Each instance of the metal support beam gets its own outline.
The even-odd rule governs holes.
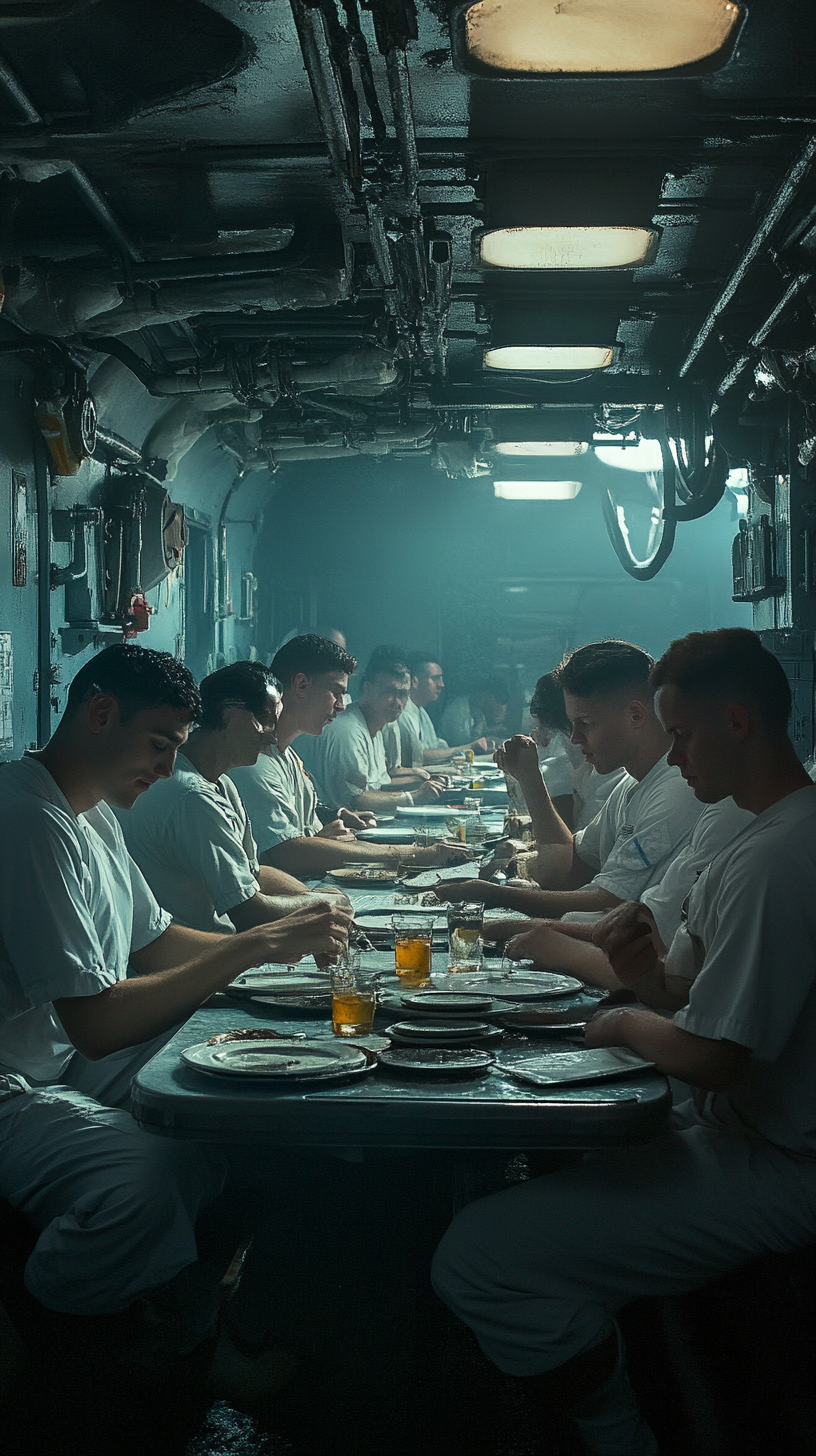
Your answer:
[[[767,242],[773,230],[794,199],[800,187],[810,172],[816,153],[816,137],[811,137],[789,170],[752,237],[703,323],[678,371],[680,379],[686,377],[709,339],[720,316],[731,302],[753,263]]]

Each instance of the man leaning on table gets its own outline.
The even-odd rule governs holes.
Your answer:
[[[232,769],[230,774],[245,805],[262,864],[298,875],[317,878],[332,868],[355,862],[391,864],[408,860],[425,867],[449,862],[453,848],[440,845],[406,849],[356,840],[354,832],[376,822],[373,815],[340,808],[335,820],[323,827],[317,813],[317,796],[313,784],[292,744],[301,735],[318,738],[343,710],[348,676],[356,670],[356,660],[334,642],[309,633],[289,640],[275,655],[271,670],[282,685],[282,710],[276,724],[274,741],[263,748],[255,765]]]
[[[39,1236],[25,1269],[26,1288],[44,1305],[67,1316],[84,1316],[75,1329],[115,1339],[118,1325],[88,1325],[87,1316],[108,1316],[141,1300],[145,1321],[127,1359],[164,1363],[198,1344],[213,1323],[221,1270],[197,1263],[195,1218],[220,1192],[226,1168],[220,1151],[140,1132],[126,1109],[132,1076],[210,995],[256,964],[294,962],[310,952],[336,958],[347,942],[350,914],[334,902],[309,903],[284,918],[225,936],[172,925],[129,855],[111,806],[125,810],[170,777],[178,751],[200,711],[199,691],[189,671],[169,654],[126,645],[109,647],[82,667],[71,684],[64,715],[46,748],[0,767],[0,1194],[31,1221]]]
[[[409,696],[398,722],[402,751],[402,763],[408,766],[445,764],[464,749],[470,749],[477,753],[484,753],[494,746],[494,739],[476,738],[470,742],[451,747],[439,736],[427,710],[428,705],[437,701],[445,686],[442,667],[426,653],[417,652],[409,655],[406,660],[411,677]]]
[[[174,773],[155,785],[150,796],[140,796],[130,811],[119,816],[127,847],[161,905],[171,913],[175,922],[194,929],[230,933],[288,914],[311,893],[300,881],[276,868],[260,865],[245,807],[228,772],[238,766],[255,764],[260,752],[274,742],[281,702],[278,686],[269,669],[257,662],[238,662],[207,676],[200,685],[202,707],[199,723],[177,755]]]
[[[654,945],[654,923],[646,911],[604,937],[616,974],[645,1003],[602,1010],[589,1023],[585,1039],[590,1047],[627,1046],[680,1083],[671,1130],[646,1146],[591,1155],[578,1165],[471,1204],[455,1219],[435,1258],[436,1290],[476,1333],[482,1347],[502,1370],[521,1377],[551,1429],[556,1414],[570,1415],[590,1452],[651,1456],[658,1447],[638,1412],[628,1381],[615,1314],[633,1298],[678,1295],[765,1251],[785,1251],[811,1242],[816,1234],[816,836],[816,792],[785,732],[792,698],[782,667],[750,631],[732,629],[692,635],[672,644],[652,673],[661,722],[674,741],[669,757],[704,804],[732,799],[756,816],[703,871],[689,897],[687,917],[665,961]]]
[[[639,647],[624,641],[608,640],[578,648],[557,669],[568,719],[573,723],[572,741],[579,745],[587,761],[602,775],[622,766],[627,771],[590,824],[573,834],[555,810],[540,771],[536,743],[520,735],[508,740],[496,754],[497,762],[521,784],[532,819],[537,849],[535,878],[545,889],[506,887],[485,881],[446,881],[438,890],[447,899],[478,899],[490,906],[504,906],[534,917],[558,917],[574,913],[597,916],[623,902],[639,898],[645,888],[658,883],[680,848],[687,842],[702,809],[677,769],[666,761],[671,740],[655,713],[649,678],[652,658]]]
[[[383,734],[386,725],[396,724],[408,698],[410,674],[401,658],[374,653],[363,673],[360,699],[335,718],[318,737],[300,741],[298,747],[307,768],[314,780],[321,802],[336,810],[347,806],[358,812],[393,813],[397,807],[438,802],[442,792],[442,784],[426,776],[416,787],[404,788],[392,782]]]

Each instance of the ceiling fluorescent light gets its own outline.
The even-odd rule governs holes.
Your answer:
[[[556,226],[506,228],[488,232],[480,240],[480,260],[488,266],[509,269],[563,270],[568,269],[621,269],[642,266],[649,252],[656,233],[651,230],[639,227],[617,226],[577,227]]]
[[[559,501],[575,499],[581,489],[581,481],[563,481],[549,480],[545,481],[515,480],[494,480],[494,494],[496,498],[508,500],[536,500]]]
[[[534,372],[582,371],[609,367],[613,360],[613,346],[581,346],[506,346],[488,349],[484,356],[484,366],[493,369]]]
[[[465,41],[470,58],[492,69],[532,73],[650,73],[692,65],[714,55],[723,47],[739,21],[740,8],[730,0],[610,0],[481,0],[468,8],[465,18]]]
[[[603,464],[626,470],[644,473],[663,470],[663,459],[661,447],[658,441],[651,439],[642,439],[637,443],[620,447],[596,445],[595,454],[598,460]]]
[[[494,447],[495,454],[518,457],[577,456],[587,453],[589,447],[587,442],[567,441],[508,441],[497,443]]]

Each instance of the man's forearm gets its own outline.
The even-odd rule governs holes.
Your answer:
[[[531,818],[535,841],[538,846],[557,845],[568,845],[572,850],[573,842],[573,835],[556,810],[540,772],[537,768],[534,772],[526,773],[519,781]]]
[[[539,918],[557,918],[570,912],[606,912],[621,901],[605,889],[589,885],[583,888],[570,890],[530,890],[507,886],[497,887],[497,897],[490,900],[490,904],[509,908]]]
[[[354,839],[333,839],[313,836],[287,840],[272,847],[261,856],[263,862],[285,870],[309,876],[321,875],[328,870],[350,863],[364,863],[387,864],[396,862],[399,857],[398,847],[372,844]]]
[[[244,935],[212,937],[214,943],[199,955],[173,968],[157,970],[121,981],[95,996],[62,998],[54,1003],[67,1035],[83,1056],[93,1060],[148,1040],[186,1018],[212,993],[221,989],[238,975],[264,960],[269,953],[268,937],[262,942],[250,932]]]
[[[411,802],[409,790],[370,790],[360,793],[351,807],[358,812],[387,813],[399,805],[406,805]]]
[[[691,1085],[714,1091],[721,1091],[731,1085],[744,1070],[748,1061],[748,1050],[733,1042],[703,1038],[679,1028],[671,1021],[650,1010],[626,1006],[600,1012],[587,1026],[586,1039],[588,1046],[627,1046],[645,1059],[653,1061],[661,1071]]]
[[[195,958],[210,949],[233,939],[232,935],[200,931],[172,923],[161,935],[137,952],[130,952],[130,966],[140,975],[170,969]]]
[[[308,893],[308,889],[299,879],[277,867],[261,864],[257,878],[260,890],[263,895],[270,897],[300,895]]]

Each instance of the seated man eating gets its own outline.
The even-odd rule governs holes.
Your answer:
[[[489,925],[491,939],[506,942],[504,952],[509,959],[531,959],[538,968],[575,975],[590,983],[612,990],[622,989],[608,957],[600,947],[605,933],[629,923],[642,910],[646,911],[657,937],[664,948],[670,945],[681,923],[684,902],[702,870],[754,817],[749,811],[739,808],[730,796],[704,808],[686,844],[667,868],[661,880],[644,891],[637,906],[628,901],[613,910],[598,923],[562,920],[500,921]]]
[[[443,786],[427,776],[413,789],[399,787],[392,782],[383,731],[388,724],[396,724],[408,697],[410,677],[404,661],[375,654],[363,673],[360,699],[335,718],[320,736],[298,746],[308,770],[314,779],[320,801],[336,811],[346,806],[358,812],[393,813],[397,806],[437,802]]]
[[[439,736],[427,711],[427,705],[437,701],[445,686],[442,667],[426,653],[412,653],[406,660],[411,676],[410,693],[398,723],[402,749],[402,763],[410,767],[444,764],[465,749],[484,754],[494,741],[478,737],[469,742],[451,747]]]
[[[120,644],[106,649],[84,665],[73,680],[62,719],[46,748],[0,768],[0,1194],[34,1224],[39,1238],[25,1268],[26,1287],[44,1306],[70,1315],[106,1316],[147,1298],[144,1352],[157,1360],[189,1351],[207,1333],[222,1271],[198,1266],[195,1232],[196,1215],[220,1192],[226,1165],[219,1150],[141,1132],[126,1109],[132,1077],[206,999],[241,973],[264,962],[287,964],[312,952],[336,959],[347,943],[351,914],[337,903],[307,903],[291,915],[225,936],[172,925],[129,855],[111,806],[125,811],[172,775],[174,760],[202,706],[192,674],[170,654]]]
[[[291,638],[276,654],[271,669],[282,685],[282,710],[275,729],[275,741],[262,749],[255,765],[233,769],[230,773],[246,808],[262,864],[294,874],[319,877],[332,868],[355,862],[390,864],[411,862],[419,866],[440,865],[466,857],[452,846],[434,845],[424,848],[404,848],[358,841],[353,831],[375,822],[373,814],[362,816],[341,807],[335,820],[323,827],[317,813],[317,798],[314,786],[292,744],[299,734],[318,738],[343,710],[349,674],[356,670],[356,660],[333,641],[311,634]]]
[[[298,907],[311,892],[299,881],[277,869],[260,865],[247,814],[229,771],[239,765],[253,765],[262,749],[273,743],[282,699],[268,669],[258,662],[238,662],[207,676],[200,685],[202,709],[198,725],[176,758],[175,772],[154,785],[150,795],[140,795],[130,811],[119,816],[127,847],[161,905],[171,914],[175,922],[197,930],[230,933],[282,917]]]
[[[477,880],[447,880],[436,888],[440,899],[479,900],[490,906],[504,906],[534,917],[558,917],[577,912],[600,915],[622,902],[639,898],[646,888],[659,882],[678,850],[688,839],[702,810],[676,768],[666,761],[670,740],[654,711],[649,676],[652,660],[647,653],[627,642],[608,640],[575,649],[555,671],[564,693],[565,710],[573,725],[572,741],[580,746],[586,760],[602,775],[622,766],[627,771],[592,822],[574,834],[557,814],[539,769],[537,746],[532,739],[518,736],[508,741],[497,757],[522,787],[532,818],[537,848],[535,878],[546,889],[521,888]]]
[[[751,631],[732,629],[691,635],[672,644],[651,673],[662,725],[674,741],[669,757],[702,803],[718,803],[727,797],[756,816],[703,871],[689,896],[687,917],[665,962],[654,947],[650,925],[637,920],[604,938],[615,972],[647,1004],[601,1009],[586,1028],[589,1047],[628,1046],[681,1084],[670,1129],[647,1145],[592,1154],[575,1166],[470,1204],[454,1221],[435,1256],[434,1281],[438,1293],[475,1332],[485,1352],[502,1370],[522,1377],[550,1432],[558,1415],[572,1418],[589,1452],[652,1456],[658,1449],[633,1400],[615,1315],[631,1299],[681,1294],[765,1251],[785,1251],[811,1242],[816,1234],[816,829],[816,792],[786,733],[792,695],[784,670]],[[676,1009],[672,1020],[648,1008]]]

